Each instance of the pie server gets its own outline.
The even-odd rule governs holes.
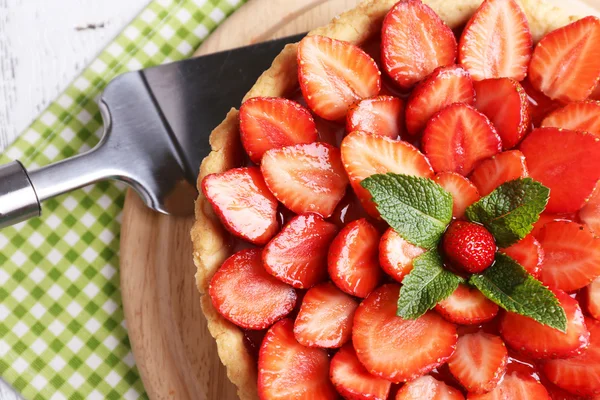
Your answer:
[[[211,131],[221,122],[232,105],[239,104],[246,92],[286,44],[300,40],[302,34],[120,75],[108,84],[99,100],[104,126],[103,136],[97,146],[88,152],[29,172],[18,160],[0,166],[0,228],[40,215],[43,201],[101,180],[114,179],[125,182],[137,192],[147,206],[161,213],[173,215],[188,215],[192,213],[194,200],[197,195],[195,184],[201,161],[210,152],[209,137]]]

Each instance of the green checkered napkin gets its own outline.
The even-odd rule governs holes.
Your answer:
[[[121,211],[124,199],[124,186],[112,183],[100,183],[44,203],[44,216],[0,231],[0,376],[15,387],[26,399],[60,399],[136,399],[147,398],[128,341],[119,288],[119,235]],[[102,131],[100,112],[94,100],[111,79],[124,72],[188,57],[209,33],[228,15],[246,0],[154,0],[41,115],[0,158],[0,164],[19,158],[28,168],[35,168],[87,150],[96,144]]]

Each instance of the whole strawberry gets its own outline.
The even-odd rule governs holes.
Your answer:
[[[454,221],[448,228],[443,239],[443,249],[447,257],[455,266],[464,270],[470,273],[477,273],[482,271],[489,267],[493,262],[495,257],[496,247],[494,238],[490,232],[483,226],[475,223],[463,221]]]

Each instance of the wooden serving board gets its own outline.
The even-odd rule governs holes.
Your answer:
[[[166,399],[189,400],[228,400],[237,398],[235,388],[229,381],[216,352],[216,346],[206,327],[206,322],[201,310],[194,275],[196,269],[192,261],[192,249],[189,232],[194,218],[180,218],[164,216],[148,210],[131,190],[126,197],[121,235],[121,288],[126,320],[133,352],[150,400]],[[206,40],[196,54],[204,54],[307,31],[327,23],[332,17],[357,4],[360,0],[251,0],[230,17]],[[567,7],[574,14],[599,14],[600,0],[552,0],[556,5]]]

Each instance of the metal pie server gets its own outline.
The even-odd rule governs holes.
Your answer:
[[[120,75],[108,84],[101,97],[99,103],[104,123],[104,133],[98,145],[89,152],[28,172],[20,162],[16,161],[0,166],[0,228],[41,215],[41,202],[59,195],[105,179],[116,179],[127,183],[138,193],[147,206],[159,212],[172,215],[188,215],[192,213],[194,201],[197,195],[195,184],[201,161],[210,151],[209,134],[223,119],[232,106],[239,105],[243,96],[286,44],[300,40],[303,34],[280,39]]]

